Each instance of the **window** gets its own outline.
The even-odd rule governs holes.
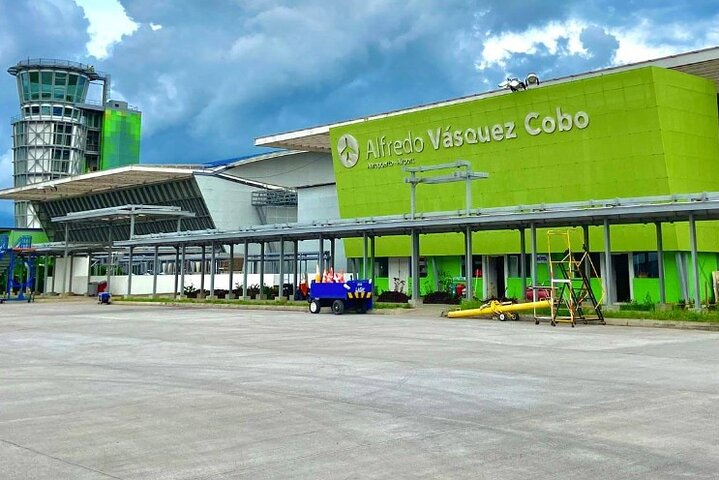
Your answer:
[[[77,83],[76,96],[76,101],[84,101],[85,87],[86,82],[84,77],[78,77]]]
[[[31,99],[35,100],[39,99],[40,86],[39,77],[39,72],[35,71],[31,71],[33,72],[29,72],[30,86]]]
[[[419,260],[419,276],[422,278],[427,277],[427,266],[426,257],[420,257]],[[409,267],[409,271],[410,277],[412,274],[412,263],[410,258]]]
[[[638,278],[659,278],[657,252],[635,252],[633,255],[634,277]]]
[[[518,278],[521,276],[520,267],[520,255],[508,255],[507,258],[508,271],[507,274],[508,277]],[[525,272],[526,275],[526,269]]]
[[[68,77],[68,84],[66,96],[66,101],[73,102],[75,101],[76,89],[77,82],[78,76],[74,74],[70,74]]]
[[[53,83],[52,76],[52,72],[41,72],[41,99],[49,99],[51,98]]]
[[[388,258],[375,258],[374,273],[376,277],[388,277]]]
[[[28,101],[30,98],[30,88],[29,84],[28,73],[24,72],[20,74],[21,83],[22,87],[23,99],[24,101]]]

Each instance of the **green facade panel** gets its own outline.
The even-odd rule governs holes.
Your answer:
[[[105,170],[140,163],[141,112],[106,108],[104,112],[101,140],[100,170]]]
[[[709,80],[670,70],[650,67],[603,75],[506,94],[501,94],[332,128],[330,135],[341,217],[345,218],[409,213],[411,188],[404,181],[403,166],[426,166],[453,162],[460,159],[470,161],[474,170],[487,172],[490,178],[474,182],[472,189],[473,208],[713,191],[719,191],[719,137],[716,86]],[[417,186],[417,212],[465,209],[464,183]],[[612,226],[612,249],[616,251],[646,251],[656,249],[654,226]],[[474,235],[474,252],[489,254],[516,253],[519,249],[519,235],[515,232],[481,232]],[[462,254],[464,246],[462,234],[421,236],[421,256]],[[687,224],[664,225],[664,249],[689,250]],[[376,256],[409,256],[409,240],[399,237],[377,239]],[[715,223],[701,222],[698,228],[699,249],[705,251],[719,251],[719,228]],[[602,228],[590,229],[592,251],[603,250]],[[361,256],[361,242],[348,239],[345,244],[348,257]],[[539,230],[537,242],[540,251],[547,251],[547,232]],[[573,233],[573,248],[581,246],[581,229]]]

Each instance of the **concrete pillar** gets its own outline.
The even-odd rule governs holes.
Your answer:
[[[52,285],[51,289],[52,293],[56,293],[55,289],[57,274],[57,256],[54,255],[52,256],[53,260],[53,274]]]
[[[583,232],[583,249],[587,254],[591,251],[590,246],[589,226],[587,225],[582,226]],[[591,270],[590,261],[587,255],[584,260],[584,265],[583,265],[586,278],[589,279],[591,278]]]
[[[335,266],[335,258],[336,240],[337,239],[333,238],[331,239],[330,240],[330,259],[329,264],[330,262],[330,267],[334,272]]]
[[[323,275],[324,271],[324,240],[322,236],[320,236],[318,242],[318,266],[320,275]]]
[[[368,243],[367,245],[368,238],[366,233],[363,233],[363,248],[362,267],[362,271],[361,278],[366,279],[368,274],[367,262],[368,256]]]
[[[605,288],[606,304],[610,305],[614,303],[612,265],[611,242],[611,238],[610,225],[608,220],[604,218],[603,227],[604,232],[605,262],[605,269],[603,277]]]
[[[247,293],[248,281],[248,267],[249,269],[248,254],[249,248],[247,240],[244,240],[243,249],[244,249],[243,270],[243,283],[242,298],[246,300],[250,298]]]
[[[215,297],[215,281],[216,259],[216,253],[215,248],[216,246],[214,242],[212,242],[211,247],[210,273],[210,296],[213,300]]]
[[[68,239],[69,231],[69,225],[66,221],[65,226],[64,249],[63,257],[64,261],[64,265],[62,283],[62,293],[65,294],[67,293],[66,287],[66,283],[68,271],[68,261],[69,237]],[[8,273],[8,278],[10,282],[12,279],[12,274]]]
[[[489,259],[487,255],[482,255],[481,260],[483,275],[483,286],[482,295],[483,299],[487,299],[491,296],[489,290],[490,283],[487,279],[486,273],[489,269]]]
[[[88,256],[87,278],[88,290],[88,294],[89,292],[89,283],[91,282],[92,272],[92,253],[88,252],[87,256]]]
[[[467,300],[471,301],[473,297],[473,283],[472,260],[472,231],[470,227],[467,227],[464,233],[465,241],[465,260],[466,282],[466,287],[465,294]]]
[[[373,287],[374,292],[375,278],[375,237],[373,234],[370,238],[370,277]]]
[[[153,280],[152,295],[154,298],[157,294],[157,279],[159,264],[159,246],[155,245],[154,248],[153,274]]]
[[[694,214],[689,214],[689,229],[690,239],[691,257],[693,273],[694,289],[694,308],[697,310],[701,310],[701,286],[699,280],[699,271],[698,254],[696,232],[696,223]]]
[[[284,278],[285,248],[285,242],[283,238],[280,238],[279,259],[279,273],[278,298],[286,298],[284,295]]]
[[[133,261],[133,246],[129,247],[128,266],[128,274],[127,295],[130,296],[131,294],[132,285]]]
[[[298,280],[298,271],[299,267],[298,262],[298,241],[294,239],[293,244],[293,294],[297,290],[299,285]]]
[[[184,292],[185,284],[186,262],[186,253],[187,245],[182,243],[181,252],[181,258],[179,267],[180,277],[180,294],[183,298],[185,296]]]
[[[521,290],[521,301],[525,300],[526,296],[525,292],[527,286],[526,282],[527,278],[526,271],[526,246],[525,231],[524,227],[519,229],[520,241],[520,253],[519,260],[520,264],[519,266],[521,282],[522,285]]]
[[[180,263],[179,260],[180,250],[180,246],[175,246],[175,252],[174,275],[174,284],[173,299],[177,298],[178,286],[178,279]],[[182,294],[182,291],[179,293]]]
[[[113,264],[112,245],[112,223],[108,221],[108,253],[106,265],[107,267],[106,272],[106,276],[107,292],[110,292],[111,280],[111,272]]]
[[[530,238],[531,260],[530,270],[532,289],[532,298],[533,302],[537,302],[537,237],[536,226],[532,223],[530,226]]]
[[[200,276],[200,292],[197,298],[205,299],[205,284],[206,262],[206,246],[202,245],[201,257]]]
[[[47,281],[48,279],[49,265],[50,261],[49,263],[50,256],[46,254],[45,257],[43,273],[43,294],[46,294],[48,289]]]
[[[235,297],[232,291],[233,291],[234,287],[233,280],[234,255],[234,243],[230,243],[229,246],[229,286],[228,299],[234,299]]]
[[[419,263],[420,252],[419,237],[419,232],[415,230],[412,230],[411,235],[411,266],[412,290],[411,301],[413,305],[420,305],[422,302],[420,295],[420,286]]]
[[[263,240],[260,244],[260,261],[259,268],[260,266],[259,276],[260,280],[259,283],[260,291],[258,299],[264,299],[267,297],[264,293],[264,289],[265,283],[264,284],[265,261],[265,241]]]
[[[659,301],[662,305],[666,303],[666,285],[664,271],[664,261],[663,257],[664,253],[663,247],[662,224],[661,222],[655,222],[655,226],[657,242],[657,260],[658,264],[659,286]]]
[[[69,277],[67,294],[72,294],[73,285],[74,267],[74,254],[70,254],[69,261]]]

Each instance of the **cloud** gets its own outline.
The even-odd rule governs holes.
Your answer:
[[[98,59],[106,58],[114,45],[122,40],[123,36],[130,36],[139,28],[138,24],[131,20],[118,0],[74,0],[82,8],[89,23],[88,32],[90,40],[87,44],[87,50],[90,55]]]

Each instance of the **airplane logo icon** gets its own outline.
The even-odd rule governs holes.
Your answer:
[[[343,165],[347,168],[352,168],[357,164],[359,157],[359,145],[357,139],[350,134],[344,134],[338,139],[337,150],[339,158]]]

